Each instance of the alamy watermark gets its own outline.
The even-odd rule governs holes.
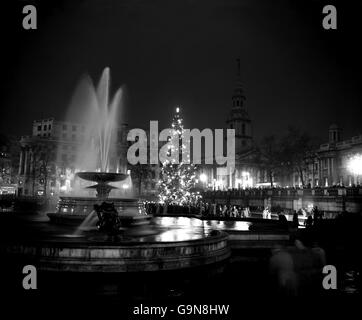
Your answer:
[[[235,168],[235,129],[226,129],[226,157],[224,154],[224,135],[225,129],[217,129],[213,130],[206,128],[201,131],[198,129],[184,129],[181,135],[176,130],[169,128],[162,130],[159,134],[158,127],[158,121],[150,121],[149,144],[147,134],[143,129],[136,128],[130,130],[127,136],[127,140],[134,142],[129,148],[127,154],[127,159],[129,163],[133,165],[139,164],[150,164],[167,163],[178,164],[182,162],[184,164],[200,164],[204,161],[204,164],[213,164],[214,160],[219,165],[225,165],[229,173],[233,173]],[[159,142],[163,143],[159,149]],[[202,139],[204,139],[204,147],[202,144]],[[201,153],[204,148],[204,154]],[[192,145],[192,153],[191,150],[191,143]]]

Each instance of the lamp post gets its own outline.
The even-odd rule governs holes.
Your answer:
[[[208,178],[207,180],[207,175],[205,173],[201,173],[203,174],[200,174],[199,178],[204,187],[206,186],[207,182]]]
[[[362,155],[360,154],[356,154],[350,158],[348,162],[347,167],[350,172],[355,175],[355,181],[358,182],[358,176],[362,175]]]

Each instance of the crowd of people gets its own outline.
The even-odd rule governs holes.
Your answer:
[[[313,186],[309,183],[304,185],[286,186],[275,185],[266,187],[267,186],[252,187],[248,187],[241,189],[236,188],[232,188],[226,189],[228,188],[220,189],[211,189],[208,191],[229,191],[246,190],[250,191],[257,190],[293,190],[314,189],[318,189],[339,188],[361,188],[362,186],[360,183],[355,184],[355,183],[352,184],[347,186],[341,183],[334,184],[329,186]]]
[[[324,216],[323,211],[320,211],[317,206],[311,208],[302,208],[297,211],[293,210],[283,210],[279,208],[274,208],[273,212],[267,205],[265,208],[261,207],[243,207],[239,205],[230,205],[205,202],[200,201],[198,204],[192,205],[169,205],[152,202],[148,202],[144,205],[148,214],[158,215],[166,214],[185,215],[193,215],[211,219],[232,219],[251,218],[276,219],[282,221],[288,221],[287,216],[291,216],[292,225],[296,227],[302,224],[307,228],[309,228],[317,224]]]
[[[304,225],[307,227],[311,227],[316,223],[323,218],[323,212],[319,210],[317,206],[310,208],[302,208],[297,211],[278,208],[274,208],[274,210],[267,206],[265,207],[243,207],[239,205],[222,204],[205,202],[206,201],[200,201],[196,204],[192,205],[179,205],[169,204],[169,205],[153,202],[146,202],[145,206],[147,214],[160,215],[164,214],[187,215],[193,215],[213,219],[235,219],[257,217],[265,219],[277,219],[282,220],[288,216],[292,216],[293,224],[297,226],[300,225],[300,220],[304,221]]]

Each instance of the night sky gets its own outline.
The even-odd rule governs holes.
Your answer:
[[[2,9],[2,82],[0,132],[19,135],[31,133],[32,120],[47,117],[63,118],[77,83],[85,72],[98,79],[103,68],[109,65],[114,89],[125,84],[124,119],[132,127],[148,127],[149,120],[159,120],[162,127],[169,126],[174,108],[178,105],[182,106],[186,128],[222,128],[231,107],[231,99],[236,71],[236,58],[240,57],[242,80],[246,97],[246,105],[252,119],[256,140],[270,133],[282,134],[292,124],[326,141],[329,123],[338,122],[343,129],[345,139],[362,132],[361,115],[362,70],[361,25],[362,1],[278,0],[213,0],[201,1],[147,0],[57,1],[6,1],[9,5]],[[26,4],[36,4],[38,11],[38,30],[22,30],[22,7]],[[322,7],[328,4],[336,4],[338,14],[338,30],[323,30],[322,25]]]

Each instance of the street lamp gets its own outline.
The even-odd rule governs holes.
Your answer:
[[[204,183],[208,182],[207,181],[207,175],[204,173],[200,174],[200,178],[199,176],[201,182]]]
[[[358,154],[350,158],[348,163],[347,166],[350,172],[351,172],[356,175],[362,175],[362,155]]]

